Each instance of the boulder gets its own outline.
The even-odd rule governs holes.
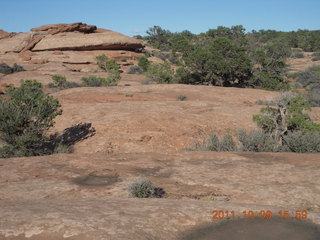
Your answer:
[[[77,32],[70,32],[60,33],[52,35],[48,35],[38,42],[32,50],[33,51],[61,50],[110,50],[114,49],[133,50],[139,49],[144,47],[143,42],[140,40],[134,39],[119,33],[108,30],[108,31],[90,34],[81,33]]]

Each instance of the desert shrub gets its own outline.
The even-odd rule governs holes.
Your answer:
[[[81,79],[83,87],[84,86],[89,87],[93,87],[110,86],[116,86],[117,84],[117,80],[109,77],[108,78],[104,78],[95,76],[87,76],[89,77],[84,77]]]
[[[120,79],[120,67],[113,58],[109,60],[107,56],[103,54],[96,57],[98,66],[105,71],[109,73],[109,81],[116,81]]]
[[[320,107],[320,88],[315,88],[313,89],[308,92],[307,97],[312,107]]]
[[[154,56],[159,58],[164,61],[167,61],[170,57],[171,59],[172,55],[171,52],[156,52],[155,51]]]
[[[103,55],[96,56],[97,63],[100,68],[106,71],[105,65],[108,60],[108,58],[105,54],[101,54]]]
[[[153,63],[149,65],[146,74],[146,76],[149,77],[158,83],[173,83],[174,81],[174,72],[169,63],[165,62],[166,63]]]
[[[187,96],[183,95],[178,95],[177,98],[177,100],[181,101],[185,101],[189,98]]]
[[[10,86],[7,92],[10,98],[6,99],[0,98],[0,138],[5,144],[0,150],[1,157],[11,157],[30,156],[51,154],[53,150],[48,147],[50,140],[46,135],[47,130],[54,125],[54,118],[62,113],[58,100],[44,93],[41,88],[42,87],[41,83],[31,80],[23,81],[18,89]]]
[[[305,56],[302,50],[300,49],[293,49],[291,54],[291,58],[304,58]]]
[[[319,61],[320,59],[320,52],[316,52],[311,55],[312,57],[312,61]]]
[[[142,70],[146,72],[147,71],[150,64],[150,63],[147,57],[143,56],[142,56],[138,58],[138,65]]]
[[[288,149],[288,150],[292,152],[303,153],[311,153],[320,152],[320,131],[311,132],[295,131],[293,132],[289,132],[284,138],[285,145]]]
[[[129,74],[142,74],[143,72],[142,68],[138,66],[134,65],[132,66],[131,66],[127,72]]]
[[[232,136],[228,134],[224,135],[223,138],[219,139],[219,137],[215,134],[210,134],[208,138],[203,142],[196,143],[196,147],[190,150],[201,151],[235,151],[236,149],[236,144],[233,140]]]
[[[65,76],[56,74],[57,75],[53,75],[52,78],[53,82],[48,84],[48,87],[51,88],[55,88],[61,90],[71,88],[80,87],[80,84],[73,82],[68,82]]]
[[[249,131],[247,134],[246,130],[239,130],[236,134],[238,138],[241,145],[239,149],[241,151],[263,152],[270,152],[277,151],[277,149],[271,136],[263,131],[261,130],[255,130]]]
[[[11,67],[4,63],[0,63],[0,73],[6,74],[10,74],[16,72],[24,71],[24,68],[21,66],[15,63],[13,66],[14,67]]]
[[[128,188],[131,197],[143,198],[147,198],[154,197],[156,187],[151,181],[147,180],[138,180],[129,186],[129,190]]]
[[[299,84],[303,87],[308,88],[306,89],[320,88],[320,66],[313,66],[304,71],[301,71],[297,73],[293,76]]]
[[[269,73],[265,71],[258,71],[256,72],[255,72],[250,80],[247,81],[247,84],[255,88],[259,88],[267,90],[272,90],[276,91],[283,90],[287,90],[289,89],[289,85],[281,79],[275,78],[269,75]]]
[[[13,72],[11,67],[4,63],[0,63],[0,73],[5,74],[11,74]]]

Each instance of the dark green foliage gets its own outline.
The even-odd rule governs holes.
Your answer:
[[[131,197],[142,198],[154,198],[152,197],[158,198],[162,198],[165,193],[162,188],[157,188],[151,181],[147,180],[138,180],[129,186],[129,190],[128,188]]]
[[[55,88],[59,90],[61,90],[71,88],[80,87],[80,84],[73,82],[71,82],[67,81],[66,77],[62,75],[53,75],[52,77],[53,83],[49,83],[48,86],[50,88]]]
[[[143,72],[142,68],[138,66],[134,65],[132,66],[131,66],[127,72],[129,74],[142,74]]]
[[[138,65],[142,70],[146,72],[147,71],[150,64],[150,63],[147,57],[143,56],[142,56],[138,58]]]
[[[172,35],[172,34],[170,31],[163,29],[159,26],[153,26],[146,31],[147,35],[146,39],[147,39],[150,45],[161,50],[165,51],[170,49],[170,45],[169,40]]]
[[[201,82],[205,84],[210,84],[224,86],[229,86],[235,84],[242,85],[246,79],[250,78],[251,74],[252,64],[246,52],[246,49],[236,44],[231,40],[219,37],[202,44],[194,46],[194,50],[190,54],[184,58],[186,65],[193,75],[197,75]]]
[[[257,48],[256,48],[251,52],[250,56],[255,66],[253,69],[253,77],[247,81],[248,86],[272,90],[287,90],[289,86],[285,81],[286,69],[286,59],[290,56],[291,52],[290,48],[286,44],[279,42],[272,42]]]
[[[117,84],[117,80],[109,77],[108,78],[104,78],[95,76],[87,76],[89,77],[84,77],[81,79],[82,83],[82,86],[91,87],[111,86],[116,86]]]
[[[12,157],[29,156],[51,154],[53,149],[48,148],[49,138],[45,135],[48,129],[53,126],[54,122],[53,119],[62,113],[58,100],[44,93],[41,88],[41,83],[31,80],[23,81],[19,88],[10,87],[8,90],[9,100],[0,98],[0,139],[6,144],[0,151],[2,157]]]
[[[264,152],[272,152],[277,151],[277,149],[271,136],[263,131],[259,130],[253,130],[248,133],[244,130],[239,130],[236,134],[238,138],[241,145],[240,146],[239,150],[242,151]]]
[[[287,90],[289,89],[289,85],[285,82],[276,78],[271,77],[268,72],[264,71],[258,71],[254,73],[251,79],[246,82],[246,84],[255,88],[260,88],[268,90],[277,90],[275,91],[282,90]]]
[[[0,73],[5,74],[10,74],[16,72],[24,71],[24,68],[21,66],[16,64],[16,63],[12,66],[14,67],[11,67],[4,63],[0,63]]]
[[[312,52],[320,50],[320,44],[319,46],[320,38],[320,30],[313,31],[305,30],[299,30],[295,32],[282,32],[271,30],[261,30],[258,32],[253,30],[248,36],[251,42],[262,45],[275,40],[280,41],[286,44],[291,48],[300,48],[307,52]]]
[[[242,46],[243,46],[247,45],[248,41],[245,34],[245,28],[241,25],[236,25],[238,26],[233,26],[230,28],[225,27],[221,26],[218,26],[217,29],[210,29],[206,32],[206,36],[214,39],[215,38],[224,37],[222,38],[227,38],[230,40],[234,41],[237,45]]]
[[[13,73],[12,68],[6,64],[4,63],[0,63],[0,73],[5,74],[9,74]]]
[[[169,63],[165,62],[166,63],[153,63],[149,65],[146,74],[146,76],[149,77],[157,83],[174,83],[174,72]]]

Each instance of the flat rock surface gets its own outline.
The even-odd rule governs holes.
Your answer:
[[[288,210],[293,214],[298,210],[308,209],[308,220],[320,224],[320,191],[319,187],[320,171],[319,154],[267,153],[226,153],[204,152],[185,152],[180,154],[144,153],[112,155],[98,154],[91,155],[81,154],[62,154],[40,157],[8,159],[1,159],[0,164],[1,181],[0,186],[0,239],[62,239],[67,236],[73,239],[110,239],[177,239],[185,230],[211,222],[212,210],[235,211],[240,218],[244,210],[260,211],[271,210],[276,216],[279,210]],[[128,196],[127,187],[137,179],[149,179],[167,192],[164,199],[135,199]]]

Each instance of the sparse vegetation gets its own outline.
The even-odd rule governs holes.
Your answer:
[[[142,74],[143,72],[142,68],[138,66],[134,65],[132,66],[131,66],[127,72],[129,74]]]
[[[158,188],[149,180],[138,180],[129,186],[128,190],[131,197],[142,198],[154,198],[152,197],[158,198],[162,198],[165,193],[162,188]]]
[[[233,141],[233,137],[230,135],[225,135],[221,141],[215,134],[211,134],[205,142],[196,145],[196,149],[199,150],[224,151],[236,151],[273,152],[287,151],[303,153],[320,152],[320,124],[314,123],[306,112],[310,107],[309,102],[301,94],[290,92],[282,95],[282,97],[274,101],[275,106],[268,106],[261,109],[261,114],[254,115],[253,119],[261,129],[248,132],[245,130],[240,130],[236,132],[234,137],[238,139],[238,145]]]
[[[146,76],[151,78],[152,79],[157,83],[174,83],[174,72],[169,63],[165,62],[166,63],[155,63],[149,64],[146,74]]]
[[[23,67],[15,63],[14,63],[13,67],[11,67],[8,65],[4,63],[0,63],[0,73],[5,74],[10,74],[16,72],[25,71]]]
[[[80,87],[80,84],[73,82],[68,82],[65,76],[56,74],[57,75],[53,75],[52,78],[53,82],[48,84],[48,87],[51,88],[55,88],[59,90],[61,90],[71,88]]]
[[[114,59],[110,59],[110,61],[107,56],[103,54],[96,57],[98,66],[105,71],[108,72],[108,82],[115,82],[121,79],[120,74],[121,73],[119,63],[118,65]]]
[[[142,56],[138,58],[138,66],[145,72],[147,71],[150,64],[150,62],[147,57],[143,56]]]
[[[112,78],[105,78],[94,76],[87,76],[89,77],[84,77],[81,79],[82,83],[82,86],[91,87],[111,86],[116,86],[118,81]]]
[[[189,98],[187,96],[183,95],[178,95],[177,98],[177,100],[181,101],[185,101]]]

